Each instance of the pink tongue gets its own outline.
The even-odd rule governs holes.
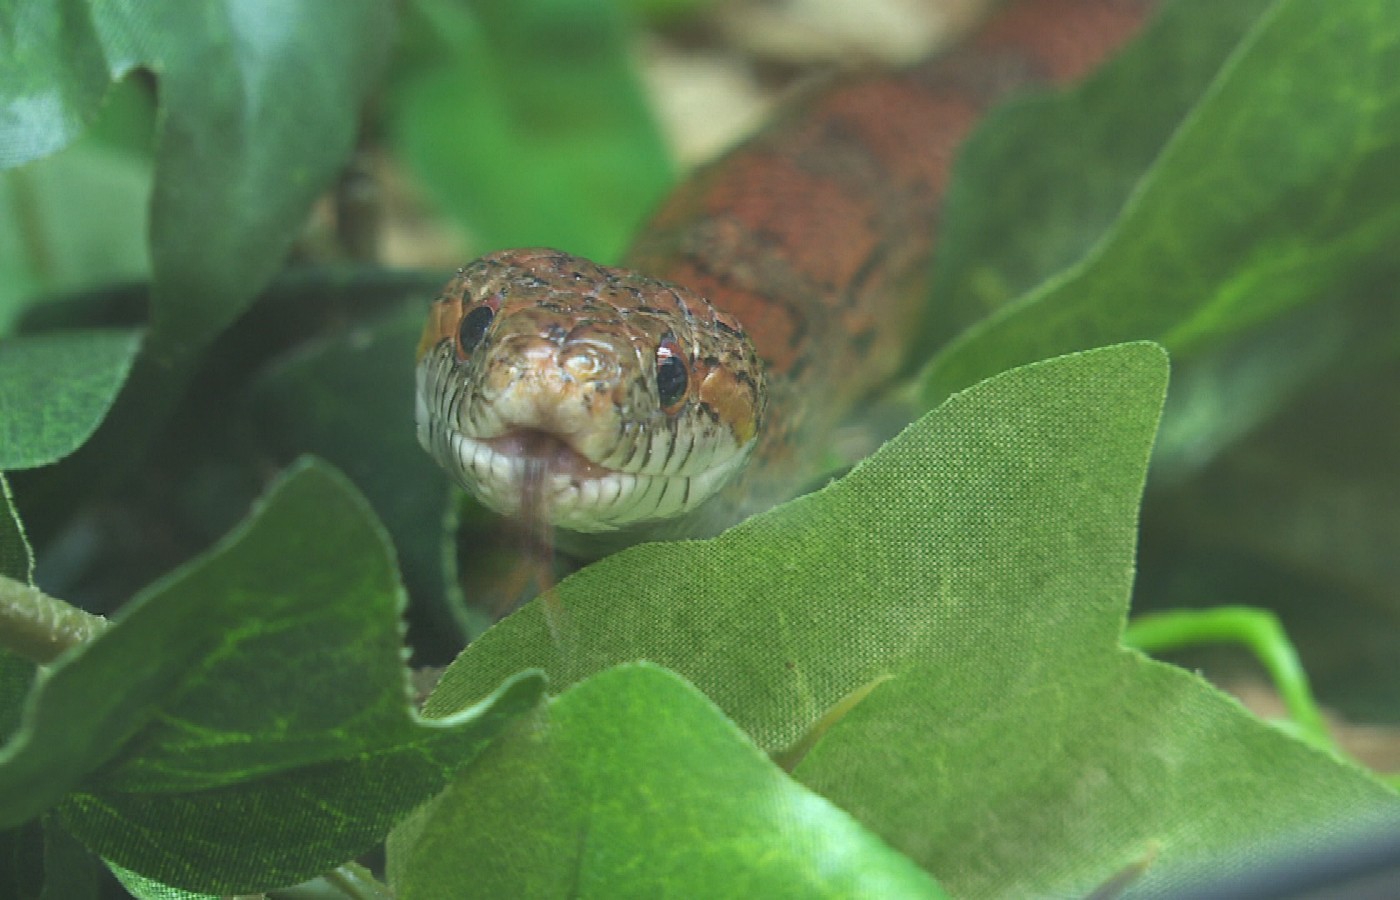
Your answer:
[[[542,478],[559,474],[565,475],[574,480],[581,480],[602,477],[610,473],[607,469],[592,463],[559,438],[547,432],[531,429],[518,429],[489,440],[489,444],[498,452],[525,461],[527,479],[537,475]]]
[[[490,445],[498,452],[520,460],[523,465],[520,502],[520,516],[530,538],[542,552],[553,546],[550,487],[557,476],[564,475],[575,483],[608,475],[610,470],[592,463],[553,434],[535,429],[517,429],[490,440]]]
[[[563,446],[558,440],[536,431],[537,438],[526,434],[520,438],[519,454],[524,463],[521,484],[520,512],[528,533],[536,540],[538,548],[546,552],[553,544],[549,505],[546,489],[550,483],[556,457],[562,455],[554,448]]]

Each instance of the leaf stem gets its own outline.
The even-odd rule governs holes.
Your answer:
[[[0,648],[43,665],[51,662],[64,652],[92,639],[109,625],[104,617],[88,613],[61,600],[49,596],[32,585],[0,575]]]
[[[791,746],[774,754],[772,759],[785,771],[791,773],[807,754],[827,733],[833,727],[880,685],[894,677],[889,674],[883,674],[849,692],[832,706]]]
[[[1291,723],[1300,737],[1319,747],[1338,752],[1330,736],[1295,648],[1275,615],[1267,610],[1249,607],[1226,606],[1203,610],[1180,610],[1142,615],[1129,622],[1124,635],[1125,644],[1150,654],[1206,643],[1238,643],[1249,649],[1266,669],[1289,712]]]

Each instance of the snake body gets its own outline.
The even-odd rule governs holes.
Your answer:
[[[940,203],[957,147],[985,108],[1026,85],[1069,80],[1084,73],[1133,33],[1151,6],[1150,0],[1021,0],[1005,7],[964,46],[908,69],[834,80],[795,99],[762,131],[684,181],[639,232],[619,269],[551,249],[494,252],[459,270],[434,303],[419,347],[417,417],[420,442],[464,487],[502,514],[540,518],[552,526],[558,545],[588,555],[649,537],[710,534],[794,494],[820,474],[830,432],[898,371],[925,305]]]

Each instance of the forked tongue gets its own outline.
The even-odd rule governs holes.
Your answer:
[[[574,657],[567,639],[572,630],[567,627],[567,614],[558,595],[554,578],[555,552],[549,504],[548,488],[553,479],[556,456],[551,450],[554,439],[544,434],[523,437],[520,516],[524,531],[524,555],[527,566],[532,567],[543,605],[544,618],[552,640],[566,668]]]

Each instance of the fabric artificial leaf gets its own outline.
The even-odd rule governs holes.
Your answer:
[[[524,720],[446,790],[396,830],[389,842],[389,878],[398,900],[444,897],[695,897],[750,896],[934,898],[947,896],[921,868],[891,849],[841,811],[793,781],[706,698],[673,673],[646,663],[606,670],[578,684],[550,703],[538,720]]]
[[[778,752],[800,743],[844,698],[870,691],[814,745],[795,774],[933,873],[954,895],[1085,894],[1156,848],[1155,874],[1193,865],[1206,847],[1224,857],[1303,827],[1325,827],[1348,816],[1400,808],[1400,800],[1372,779],[1270,728],[1193,676],[1118,647],[1132,585],[1138,504],[1166,381],[1166,360],[1156,346],[1130,343],[1013,369],[952,397],[838,482],[704,542],[642,545],[588,567],[559,585],[555,602],[534,602],[486,633],[449,668],[426,708],[429,713],[458,709],[482,697],[504,674],[537,664],[561,686],[609,666],[640,657],[675,670],[699,687],[765,749]]]

